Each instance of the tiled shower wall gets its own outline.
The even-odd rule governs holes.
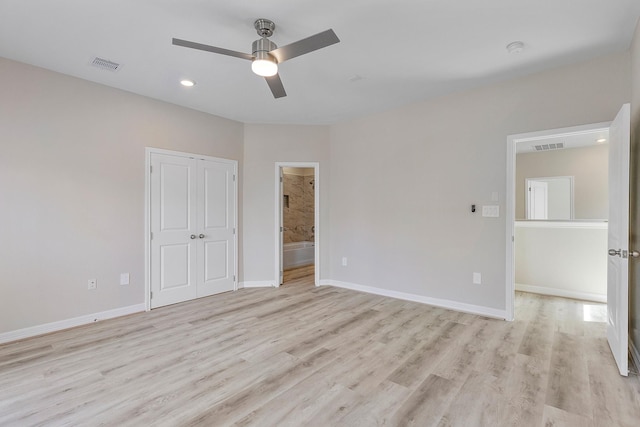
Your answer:
[[[290,174],[283,174],[284,206],[283,211],[284,233],[284,243],[298,242],[303,241],[314,241],[314,209],[315,205],[314,200],[314,175],[303,176]]]

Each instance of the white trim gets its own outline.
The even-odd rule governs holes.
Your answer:
[[[234,283],[234,290],[239,289],[239,273],[238,266],[239,262],[238,257],[239,249],[238,244],[239,228],[238,217],[239,213],[238,187],[239,178],[238,173],[238,160],[221,158],[212,156],[169,150],[150,147],[145,147],[145,195],[144,199],[145,207],[145,216],[144,220],[145,232],[145,277],[144,281],[145,291],[145,311],[151,311],[151,304],[150,300],[151,286],[150,282],[151,272],[150,253],[151,255],[150,222],[150,201],[151,193],[150,182],[151,154],[160,154],[191,158],[196,158],[221,163],[233,164],[233,173],[235,177],[234,184],[234,198],[235,206],[234,225],[235,229],[234,240],[235,251],[234,258],[234,275],[236,279]]]
[[[276,287],[280,287],[280,276],[281,260],[283,248],[279,233],[281,224],[282,206],[281,202],[282,198],[280,182],[280,170],[285,167],[300,168],[314,168],[314,225],[315,229],[314,236],[314,255],[315,269],[314,278],[315,286],[319,286],[320,282],[320,248],[321,244],[320,233],[321,229],[320,216],[320,162],[276,162],[275,165],[275,247],[275,272],[274,279],[276,283]]]
[[[275,283],[272,281],[243,281],[245,282],[240,282],[239,287],[242,288],[252,288],[271,287],[277,287]]]
[[[328,286],[332,286],[347,289],[388,297],[415,302],[436,306],[457,311],[480,315],[487,317],[502,319],[506,319],[506,311],[488,307],[463,303],[454,301],[395,291],[368,286],[332,280],[322,280],[319,285]]]
[[[145,304],[135,304],[137,305],[128,306],[73,318],[39,325],[8,332],[0,334],[0,344],[45,334],[92,323],[98,321],[124,316],[145,311]]]
[[[545,221],[528,220],[524,221],[515,221],[515,228],[542,228],[565,229],[601,229],[605,230],[608,229],[608,222],[604,221],[597,222],[591,221]]]
[[[525,292],[553,296],[582,300],[598,302],[603,303],[607,302],[607,294],[600,294],[569,290],[554,288],[532,285],[516,283],[515,286],[515,290]]]
[[[587,133],[610,128],[611,122],[599,123],[579,126],[555,129],[511,135],[507,136],[506,159],[507,163],[506,172],[506,207],[505,211],[506,231],[505,249],[506,257],[505,262],[506,266],[505,273],[505,305],[506,319],[511,321],[514,320],[515,281],[515,254],[514,247],[515,225],[515,183],[516,179],[515,172],[516,150],[515,145],[518,143],[555,135],[562,135],[567,136]]]

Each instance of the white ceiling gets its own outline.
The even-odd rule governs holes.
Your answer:
[[[333,123],[432,97],[628,49],[640,9],[640,0],[316,0],[56,0],[0,0],[0,56],[243,122],[321,124]],[[280,47],[332,27],[342,42],[281,64],[280,72],[288,97],[274,100],[264,80],[251,72],[249,61],[173,46],[170,40],[174,37],[250,53],[252,41],[258,38],[252,24],[259,16],[276,22],[276,31],[271,39]],[[87,65],[96,56],[123,64],[120,71],[113,73]],[[509,56],[504,46],[515,40],[524,41],[525,52]],[[184,76],[196,80],[196,86],[188,90],[177,83]]]

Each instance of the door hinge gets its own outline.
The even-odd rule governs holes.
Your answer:
[[[234,183],[236,180],[236,176],[234,173],[233,178]]]
[[[282,183],[283,182],[283,178],[281,176],[280,178],[280,182]]]
[[[150,232],[150,240],[153,240],[153,232]]]
[[[154,172],[153,171],[153,167],[154,166],[150,165],[150,173]]]
[[[233,280],[234,284],[236,281],[236,277],[237,276],[233,275]]]
[[[233,231],[234,236],[236,233],[236,229],[234,226]]]
[[[150,292],[150,299],[154,298],[153,297],[153,292]]]

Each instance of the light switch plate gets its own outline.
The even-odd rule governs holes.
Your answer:
[[[499,206],[497,205],[489,205],[487,206],[482,206],[482,216],[485,217],[499,217]]]
[[[129,273],[121,273],[120,278],[120,285],[128,285],[129,283]]]

